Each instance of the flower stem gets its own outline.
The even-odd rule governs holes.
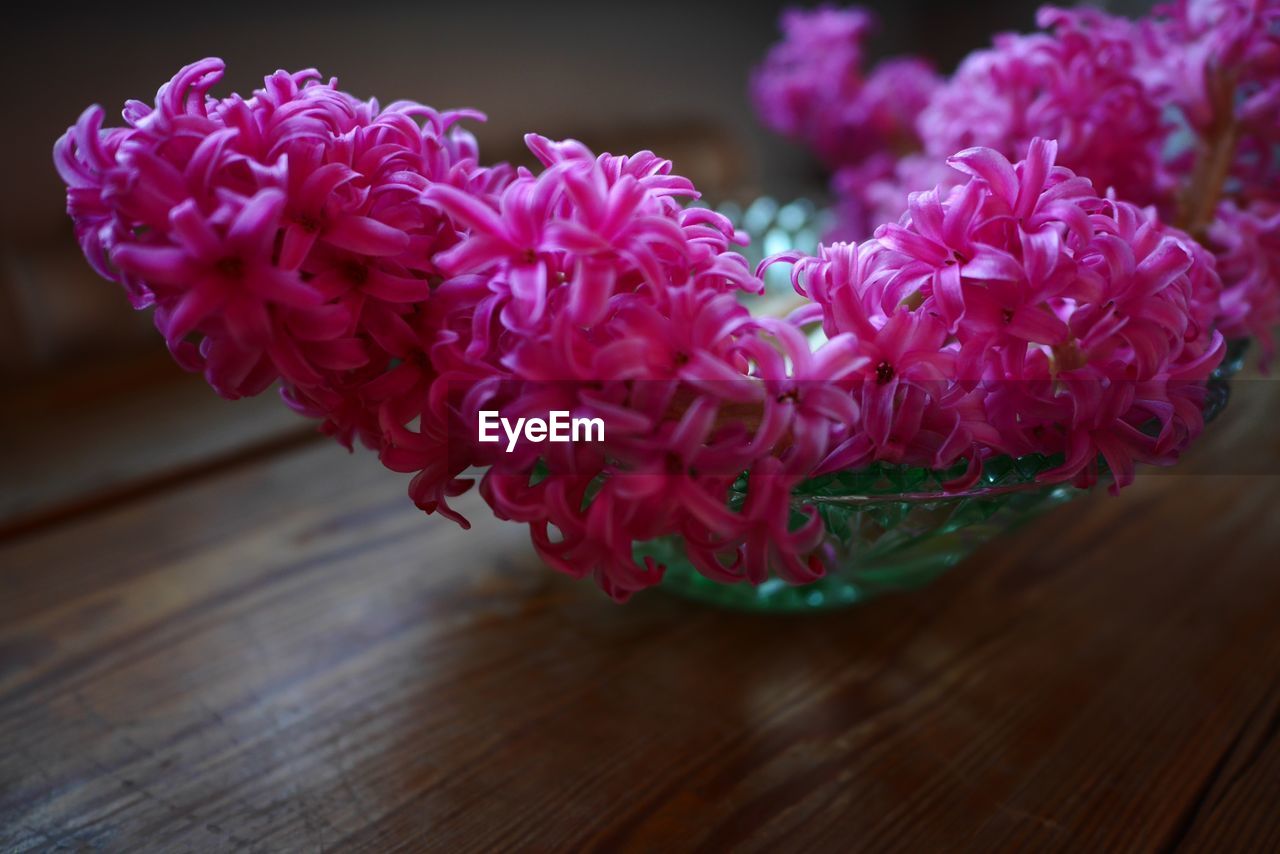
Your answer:
[[[1180,206],[1179,225],[1198,240],[1203,240],[1220,198],[1233,161],[1238,140],[1238,127],[1235,117],[1235,80],[1232,74],[1209,72],[1210,78],[1208,82],[1214,109],[1214,117],[1202,140],[1201,149],[1192,178],[1183,195]]]

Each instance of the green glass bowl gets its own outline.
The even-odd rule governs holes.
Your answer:
[[[989,461],[979,482],[965,492],[947,493],[942,486],[960,471],[936,472],[927,469],[880,465],[806,481],[795,492],[794,507],[815,506],[826,529],[826,546],[836,557],[828,564],[840,567],[814,583],[794,586],[775,576],[758,585],[718,582],[701,575],[687,560],[679,537],[646,542],[636,548],[637,556],[651,556],[668,568],[660,588],[680,596],[738,610],[782,612],[811,611],[844,607],[887,592],[919,588],[969,556],[978,546],[1085,491],[1066,484],[1045,484],[1036,477],[1060,463],[1060,459],[1036,455],[1014,459],[1006,457]],[[1242,366],[1245,343],[1232,344],[1226,358],[1210,382],[1205,408],[1206,423],[1223,411],[1229,398],[1229,379]]]
[[[826,547],[835,555],[830,564],[841,568],[812,583],[795,586],[775,576],[758,585],[716,582],[700,574],[685,557],[679,537],[644,544],[637,552],[652,556],[667,567],[661,588],[676,595],[736,609],[788,612],[844,607],[883,593],[921,587],[964,559],[979,545],[1050,508],[1065,503],[1081,491],[1068,485],[1037,484],[1035,474],[1052,467],[1047,459],[1035,458],[993,460],[976,486],[959,494],[942,490],[943,475],[925,469],[879,466],[806,483],[796,494],[794,505],[815,507],[826,529]]]

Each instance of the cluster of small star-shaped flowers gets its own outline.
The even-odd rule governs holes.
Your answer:
[[[813,352],[798,328],[784,320],[753,317],[739,295],[760,292],[763,285],[734,246],[746,241],[721,214],[684,204],[699,194],[687,179],[671,174],[671,164],[646,151],[629,157],[596,156],[576,141],[556,143],[532,134],[527,144],[544,166],[538,173],[523,170],[499,193],[486,199],[442,183],[427,189],[423,197],[466,230],[465,239],[435,258],[448,278],[432,297],[430,312],[443,333],[429,351],[441,390],[438,414],[421,422],[433,430],[399,436],[389,466],[417,473],[412,493],[421,506],[433,508],[467,486],[466,468],[484,468],[480,491],[499,517],[529,525],[535,547],[548,563],[575,576],[589,575],[618,600],[661,579],[663,567],[634,557],[635,545],[664,536],[682,536],[690,559],[711,578],[761,582],[773,571],[794,582],[811,581],[823,572],[817,552],[824,531],[814,513],[799,531],[790,529],[792,488],[827,454],[829,432],[857,416],[856,405],[839,383],[859,367],[850,336],[837,336]],[[482,412],[545,419],[558,410],[575,419],[599,418],[607,427],[603,441],[557,444],[519,443],[514,448],[477,442]],[[732,510],[734,495],[744,471],[749,479],[741,509]]]
[[[349,446],[356,437],[377,450],[384,445],[385,422],[401,419],[416,391],[392,365],[414,365],[434,336],[421,307],[442,276],[432,259],[459,239],[458,229],[421,197],[427,184],[443,184],[484,196],[510,180],[510,169],[479,167],[474,139],[454,125],[474,112],[440,113],[415,103],[396,102],[383,109],[342,92],[314,71],[274,73],[252,97],[213,98],[209,93],[225,68],[216,58],[188,65],[158,91],[154,107],[132,100],[124,110],[126,126],[103,130],[102,108],[92,106],[55,146],[55,162],[68,188],[68,208],[85,255],[101,274],[124,285],[136,308],[155,306],[155,321],[175,358],[187,369],[201,371],[215,391],[229,399],[258,394],[279,380],[290,405],[324,421],[324,429]]]
[[[1011,157],[1023,156],[1032,137],[1057,139],[1061,165],[1088,176],[1100,190],[1114,189],[1121,198],[1141,205],[1165,199],[1174,181],[1162,167],[1162,150],[1167,133],[1160,105],[1151,98],[1139,75],[1138,50],[1131,22],[1109,17],[1095,10],[1064,10],[1042,8],[1037,20],[1047,32],[997,35],[991,48],[969,54],[921,112],[918,123],[925,155],[938,162],[968,146],[990,147]]]
[[[1276,211],[1280,201],[1280,3],[1275,0],[1183,0],[1158,8],[1154,20],[1140,22],[1144,53],[1138,61],[1155,100],[1177,114],[1181,122],[1173,138],[1189,132],[1193,144],[1183,146],[1171,159],[1170,168],[1180,180],[1176,193],[1161,208],[1200,239],[1215,255],[1224,284],[1223,309],[1219,322],[1227,338],[1258,338],[1266,361],[1274,354],[1273,329],[1280,320],[1280,225]]]
[[[55,146],[55,160],[68,188],[68,208],[85,255],[100,273],[124,285],[137,308],[150,308],[175,358],[229,399],[256,394],[278,382],[285,400],[347,446],[360,439],[392,470],[414,473],[409,492],[420,508],[466,522],[448,504],[485,470],[480,492],[500,517],[528,524],[537,550],[553,565],[576,576],[590,575],[618,600],[661,579],[663,567],[632,557],[635,544],[661,536],[682,536],[696,565],[715,578],[762,581],[772,572],[798,582],[818,577],[823,529],[812,509],[799,529],[792,525],[791,489],[826,455],[828,431],[857,417],[856,405],[837,384],[861,365],[843,335],[814,351],[798,328],[780,319],[755,319],[738,297],[764,287],[735,246],[746,241],[721,214],[685,204],[699,194],[653,153],[596,157],[578,143],[527,137],[541,170],[481,167],[473,139],[453,126],[470,112],[440,113],[417,104],[361,102],[311,73],[275,73],[251,98],[210,96],[224,66],[217,59],[188,66],[159,91],[155,105],[128,104],[125,127],[102,129],[102,110],[90,108]],[[509,419],[557,412],[605,419],[605,441],[504,446],[480,441],[480,412],[493,410]]]
[[[1280,199],[1280,170],[1276,162],[1276,148],[1280,143],[1280,4],[1274,0],[1181,0],[1157,7],[1152,18],[1131,23],[1123,19],[1099,15],[1100,26],[1137,32],[1134,42],[1140,46],[1135,68],[1159,105],[1176,109],[1180,119],[1202,144],[1228,143],[1219,152],[1224,160],[1215,166],[1227,169],[1230,179],[1229,194],[1247,201]],[[1195,145],[1176,151],[1173,168],[1181,175],[1190,175],[1196,166]]]
[[[1271,241],[1226,242],[1228,221],[1264,235],[1280,191],[1280,4],[1275,0],[1179,0],[1136,22],[1096,10],[1043,8],[1038,17],[1043,33],[998,35],[990,48],[969,54],[950,78],[930,89],[913,122],[916,151],[883,147],[880,152],[832,164],[822,148],[818,155],[833,168],[832,186],[840,221],[832,237],[862,240],[880,223],[900,218],[909,192],[964,180],[944,162],[953,151],[970,146],[991,147],[1012,160],[1025,156],[1033,137],[1057,139],[1060,163],[1091,179],[1099,191],[1139,205],[1154,205],[1162,218],[1185,229],[1223,261],[1223,253],[1255,252],[1249,264],[1232,263],[1223,275],[1226,301],[1220,323],[1228,338],[1259,337],[1265,360],[1271,352],[1270,330],[1280,319],[1280,278],[1237,274],[1245,269],[1271,271],[1280,266]],[[879,138],[877,127],[845,128],[842,133],[868,142]]]
[[[857,166],[871,159],[881,163],[888,154],[905,152],[920,147],[914,120],[941,80],[928,62],[912,57],[892,58],[865,69],[864,44],[875,28],[875,16],[861,8],[839,9],[826,5],[810,10],[788,9],[781,16],[782,41],[773,46],[751,79],[751,95],[764,124],[777,132],[807,145],[831,169]]]
[[[1099,459],[1106,460],[1116,490],[1131,481],[1136,463],[1170,464],[1203,427],[1204,382],[1223,357],[1223,338],[1213,327],[1221,286],[1208,253],[1186,234],[1160,224],[1154,213],[1126,202],[1098,197],[1088,180],[1055,163],[1056,143],[1035,139],[1026,160],[1014,165],[992,148],[962,150],[947,162],[965,178],[955,189],[913,193],[902,222],[882,226],[869,242],[829,244],[814,258],[791,258],[796,289],[814,301],[804,320],[820,320],[827,335],[852,334],[864,363],[858,401],[862,415],[834,445],[818,471],[856,469],[878,460],[941,469],[967,456],[973,468],[990,455],[1062,454],[1063,464],[1042,476],[1045,480],[1070,479],[1084,487],[1097,481]]]

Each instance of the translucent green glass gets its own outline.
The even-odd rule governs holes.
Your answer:
[[[1066,502],[1079,491],[1069,486],[1035,484],[1035,475],[1051,466],[1048,460],[1036,458],[994,460],[976,487],[961,494],[946,494],[942,488],[943,476],[925,469],[879,466],[808,482],[796,494],[796,505],[811,504],[817,509],[827,530],[827,544],[837,555],[832,563],[839,568],[813,584],[796,586],[774,577],[760,585],[719,583],[701,575],[685,560],[682,543],[677,537],[646,544],[637,551],[654,557],[668,567],[662,588],[686,597],[741,610],[796,611],[842,607],[882,593],[919,587],[967,557],[978,545],[1049,508]]]

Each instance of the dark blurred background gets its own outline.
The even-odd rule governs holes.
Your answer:
[[[54,141],[90,102],[105,105],[110,122],[128,97],[151,101],[157,88],[184,64],[211,54],[226,59],[229,71],[218,92],[250,92],[273,70],[316,67],[359,97],[418,100],[439,108],[470,106],[488,113],[489,123],[475,127],[486,160],[521,159],[524,131],[579,138],[600,150],[654,149],[695,180],[712,202],[767,193],[784,199],[822,193],[822,179],[804,153],[758,127],[746,94],[747,75],[778,35],[777,18],[786,2],[697,2],[666,0],[615,5],[474,0],[440,4],[383,1],[293,4],[226,0],[164,4],[35,4],[7,13],[0,64],[5,88],[0,153],[0,378],[18,406],[0,420],[6,482],[40,479],[47,445],[83,448],[80,469],[95,470],[108,452],[85,445],[89,414],[142,397],[146,384],[186,381],[169,362],[146,314],[132,312],[116,287],[98,280],[78,254],[49,152]],[[870,3],[882,21],[871,57],[915,51],[947,71],[968,51],[987,44],[993,32],[1034,28],[1035,0],[970,3],[900,0]],[[216,419],[272,420],[290,418],[273,400],[227,407],[195,382],[183,403],[150,403],[148,419],[167,412],[174,443],[212,418],[218,434],[235,431]],[[1142,9],[1143,0],[1126,0],[1113,11]]]

